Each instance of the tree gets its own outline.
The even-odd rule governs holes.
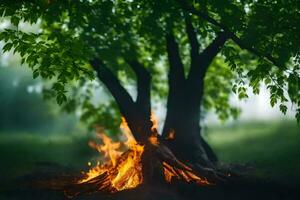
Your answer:
[[[53,85],[47,92],[47,96],[55,96],[58,103],[69,110],[82,106],[84,119],[97,119],[108,115],[110,120],[118,117],[116,106],[127,122],[136,140],[143,144],[148,144],[148,138],[153,134],[151,118],[151,96],[161,100],[167,95],[167,112],[162,134],[158,139],[180,159],[199,167],[214,169],[217,164],[217,158],[209,146],[202,137],[199,123],[202,110],[214,109],[221,119],[237,115],[239,110],[229,105],[229,96],[232,90],[240,99],[247,98],[247,86],[251,87],[254,93],[258,94],[260,83],[266,83],[271,95],[270,102],[273,107],[277,103],[284,114],[287,110],[286,103],[288,99],[296,106],[296,119],[300,119],[299,65],[300,59],[300,28],[298,24],[300,5],[296,0],[275,1],[263,0],[253,0],[220,1],[216,0],[194,1],[185,0],[153,1],[104,1],[93,0],[89,1],[69,0],[58,1],[54,0],[18,1],[9,1],[0,3],[0,14],[11,21],[12,27],[1,32],[0,39],[5,41],[4,52],[13,49],[22,57],[22,63],[26,63],[33,71],[33,76],[51,80]],[[92,103],[92,90],[89,81],[98,78],[111,94],[115,101],[109,109],[105,109]],[[19,26],[20,21],[28,23],[40,23],[40,30],[36,33],[22,31]],[[132,85],[132,81],[136,82],[137,91],[136,98],[132,97],[123,85]],[[82,98],[77,97],[81,87],[87,90]],[[168,92],[163,84],[168,73]],[[168,139],[171,133],[176,134],[173,140]]]

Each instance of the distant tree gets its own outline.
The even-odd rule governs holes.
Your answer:
[[[202,110],[214,110],[222,120],[238,114],[238,110],[229,104],[229,95],[233,92],[241,99],[247,98],[247,89],[249,85],[255,94],[259,93],[260,83],[266,84],[270,92],[270,102],[273,107],[277,103],[284,114],[287,110],[286,102],[290,99],[296,110],[296,119],[300,120],[299,64],[300,60],[300,3],[296,0],[234,0],[230,1],[208,0],[170,0],[166,1],[152,0],[126,0],[91,0],[87,1],[77,0],[40,0],[24,1],[5,0],[0,2],[0,12],[3,17],[11,20],[12,27],[1,32],[0,39],[5,41],[4,52],[11,50],[20,54],[23,62],[32,69],[34,78],[39,77],[52,80],[53,86],[47,91],[46,96],[56,97],[57,102],[69,110],[82,107],[84,119],[102,122],[107,126],[116,127],[120,119],[117,108],[125,118],[136,140],[143,144],[148,144],[148,137],[152,134],[151,109],[151,96],[158,101],[167,98],[167,112],[165,122],[160,140],[170,148],[177,157],[188,162],[211,168],[215,166],[217,159],[210,147],[201,136],[199,123]],[[111,94],[115,101],[105,106],[93,103],[93,84],[89,81],[98,78]],[[40,23],[40,28],[37,33],[25,32],[19,28],[19,22]],[[125,87],[131,86],[136,82],[137,92],[136,97],[129,94]],[[166,139],[171,131],[176,135],[173,140]]]

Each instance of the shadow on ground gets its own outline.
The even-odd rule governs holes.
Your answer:
[[[298,200],[300,196],[298,195],[297,186],[289,186],[268,181],[257,180],[250,177],[243,176],[224,183],[211,186],[198,186],[191,184],[182,183],[160,184],[143,185],[131,190],[128,190],[112,194],[104,193],[81,194],[71,199],[78,200],[146,200],[191,200],[195,199],[224,200],[251,200],[255,199],[288,200]],[[65,195],[63,190],[59,189],[53,189],[56,185],[47,184],[49,185],[42,184],[44,180],[46,182],[52,179],[59,179],[64,180],[71,177],[70,174],[77,174],[79,173],[67,168],[62,168],[56,165],[52,165],[43,163],[45,164],[39,166],[36,170],[29,174],[18,178],[11,182],[10,186],[5,189],[0,197],[0,199],[19,200],[66,200],[71,198]]]

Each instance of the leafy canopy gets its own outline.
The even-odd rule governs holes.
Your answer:
[[[73,110],[81,106],[83,112],[82,117],[88,121],[102,121],[107,126],[115,127],[118,123],[117,119],[119,115],[114,102],[106,103],[99,103],[92,99],[96,88],[101,87],[90,80],[95,79],[95,75],[89,63],[92,58],[96,56],[104,60],[114,73],[129,87],[133,85],[135,79],[134,74],[125,62],[123,58],[135,58],[142,62],[152,75],[152,93],[156,100],[166,97],[167,91],[167,63],[165,35],[172,31],[175,35],[176,39],[180,46],[181,55],[187,71],[190,62],[189,45],[185,28],[184,15],[191,17],[202,51],[220,31],[230,32],[231,37],[211,65],[205,78],[205,95],[203,106],[206,110],[213,109],[221,119],[226,119],[231,116],[237,116],[239,110],[229,105],[229,97],[231,92],[236,93],[240,99],[248,98],[247,89],[249,85],[255,94],[259,93],[260,83],[266,84],[271,94],[270,102],[272,106],[279,104],[281,112],[286,113],[288,99],[293,103],[296,110],[296,117],[300,122],[300,93],[299,89],[300,81],[299,75],[300,51],[300,5],[298,0],[234,0],[230,1],[214,0],[169,0],[165,1],[155,0],[50,0],[5,0],[0,2],[0,15],[11,22],[11,26],[0,33],[0,39],[5,42],[3,51],[13,51],[20,54],[22,63],[27,65],[32,69],[34,78],[41,77],[50,81],[52,85],[44,94],[49,97],[53,97],[68,110]],[[40,29],[36,32],[25,32],[20,27],[20,23],[39,24]]]

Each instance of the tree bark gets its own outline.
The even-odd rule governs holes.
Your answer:
[[[167,113],[163,131],[163,137],[168,139],[168,135],[172,132],[174,133],[174,137],[172,140],[168,140],[168,144],[174,153],[180,158],[191,163],[197,163],[205,167],[214,167],[214,163],[218,160],[213,151],[203,138],[201,135],[200,118],[201,109],[200,109],[204,91],[204,79],[208,68],[212,61],[226,41],[228,37],[225,33],[220,33],[215,39],[203,52],[199,53],[199,44],[192,24],[186,16],[186,30],[189,40],[191,49],[190,53],[191,57],[191,64],[187,79],[185,78],[183,68],[179,54],[179,49],[174,37],[167,36],[167,49],[170,67],[169,74],[169,94],[167,106]]]
[[[135,102],[130,95],[126,90],[121,84],[118,79],[102,60],[98,58],[94,58],[91,62],[92,67],[94,68],[97,73],[98,78],[101,80],[110,92],[116,101],[122,115],[125,119],[133,135],[138,142],[143,143],[147,143],[148,138],[151,134],[152,123],[150,119],[150,110],[151,106],[150,101],[150,87],[151,77],[139,63],[135,61],[131,61],[129,64],[138,77],[138,96]]]

